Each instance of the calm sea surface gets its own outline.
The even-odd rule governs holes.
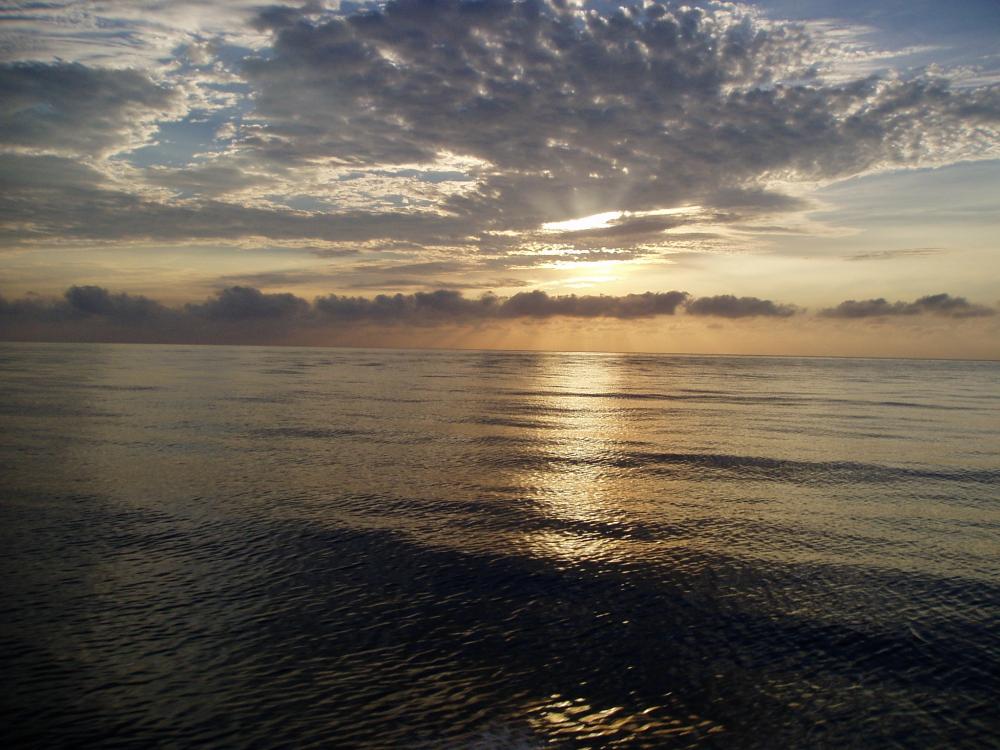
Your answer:
[[[0,740],[5,746],[429,747],[990,747],[1000,738],[1000,363],[780,358],[95,345],[2,344],[0,348]]]

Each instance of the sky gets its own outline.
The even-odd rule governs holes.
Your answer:
[[[254,2],[57,0],[0,4],[0,339],[183,342],[986,358],[1000,360],[1000,4],[992,0],[962,2],[823,0],[685,4],[482,0],[414,0],[267,5]]]

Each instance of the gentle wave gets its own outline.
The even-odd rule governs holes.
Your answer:
[[[504,391],[512,396],[549,399],[560,398],[581,398],[619,400],[699,402],[710,402],[745,405],[755,404],[768,405],[783,405],[814,404],[823,406],[842,405],[922,409],[934,410],[961,411],[971,410],[975,407],[918,402],[898,401],[871,401],[851,399],[809,396],[795,396],[790,394],[776,395],[749,395],[700,390],[680,389],[685,393],[666,393],[623,391],[592,391],[537,390],[531,391],[516,390]]]

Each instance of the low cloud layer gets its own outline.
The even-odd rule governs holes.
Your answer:
[[[801,309],[762,298],[721,295],[695,298],[683,291],[654,292],[620,295],[551,295],[538,290],[500,297],[490,293],[477,297],[465,297],[461,292],[447,289],[409,294],[377,295],[372,297],[335,295],[318,296],[312,303],[291,293],[267,293],[253,287],[235,286],[223,289],[205,301],[172,308],[144,296],[111,292],[99,286],[73,286],[59,299],[44,299],[32,296],[14,300],[0,299],[0,338],[8,337],[33,326],[50,326],[54,330],[79,330],[91,323],[132,329],[141,341],[144,334],[170,334],[172,339],[181,340],[216,324],[252,340],[257,326],[266,326],[269,335],[280,329],[287,330],[371,324],[431,326],[555,318],[635,320],[682,314],[702,318],[784,318],[805,314]],[[861,301],[849,300],[819,313],[821,317],[854,319],[867,317],[933,315],[955,318],[981,317],[995,314],[993,309],[942,293],[907,302],[888,303],[883,299]]]
[[[820,314],[826,317],[850,319],[900,316],[909,316],[927,314],[956,318],[982,317],[994,315],[996,310],[985,306],[971,303],[963,297],[953,297],[946,292],[922,297],[912,302],[898,301],[890,303],[884,298],[861,300],[847,300],[835,307],[822,310]]]
[[[738,297],[731,295],[719,295],[717,296],[697,298],[688,304],[686,310],[689,315],[712,316],[731,318],[738,318],[759,316],[774,317],[788,317],[794,315],[798,309],[790,305],[778,304],[770,300],[753,297]]]
[[[488,319],[543,318],[562,317],[631,319],[675,314],[690,298],[686,292],[677,291],[609,296],[573,295],[553,296],[541,291],[526,292],[503,298],[489,293],[477,298],[468,298],[458,291],[445,289],[411,294],[379,295],[372,297],[330,295],[317,297],[313,303],[291,293],[266,293],[252,287],[236,286],[223,289],[204,302],[188,304],[180,308],[170,308],[144,296],[114,293],[98,286],[74,286],[67,290],[62,299],[47,300],[31,297],[10,301],[0,298],[0,319],[9,322],[53,322],[101,319],[124,324],[144,324],[157,321],[177,322],[219,321],[251,324],[255,321],[296,321],[302,324],[321,324],[327,322],[370,322],[416,324],[439,323],[465,323]]]

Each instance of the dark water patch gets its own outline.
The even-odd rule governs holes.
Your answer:
[[[579,398],[665,401],[718,403],[723,404],[788,406],[801,404],[846,405],[865,407],[889,407],[952,411],[969,411],[976,407],[949,404],[895,401],[878,401],[810,396],[797,396],[793,394],[747,394],[718,392],[706,390],[678,389],[679,392],[669,393],[626,391],[514,390],[504,392],[513,396],[551,399],[558,398]]]
[[[818,462],[762,457],[706,453],[664,453],[629,451],[621,449],[583,456],[563,455],[553,452],[510,453],[483,457],[483,461],[493,466],[544,471],[569,466],[578,466],[641,470],[665,476],[677,475],[687,479],[727,479],[735,481],[770,481],[809,485],[855,485],[893,483],[921,480],[951,483],[970,483],[994,486],[1000,483],[1000,469],[972,468],[911,468],[843,461]]]
[[[633,465],[665,467],[676,466],[696,467],[729,474],[741,480],[756,480],[785,481],[808,484],[857,484],[923,480],[971,483],[994,485],[1000,482],[1000,469],[921,469],[843,461],[815,462],[748,456],[708,454],[642,453],[635,453],[615,465]]]
[[[291,403],[291,399],[287,396],[275,395],[261,396],[227,396],[224,400],[240,403],[253,403],[276,404],[286,404]]]
[[[557,445],[559,441],[532,436],[505,434],[485,434],[472,436],[460,436],[456,438],[458,442],[487,447],[498,446],[544,447]]]
[[[266,438],[314,439],[319,440],[346,437],[367,436],[373,434],[372,431],[346,427],[275,427],[257,429],[250,432],[250,436]]]
[[[920,439],[918,437],[899,433],[898,431],[874,432],[858,430],[838,429],[833,429],[816,426],[804,429],[801,425],[784,427],[775,425],[767,425],[768,431],[802,436],[856,438],[867,438],[877,440],[903,441]]]
[[[93,407],[61,404],[55,403],[0,403],[0,415],[40,418],[118,418],[125,415],[121,412],[111,411]]]
[[[323,745],[394,747],[447,742],[503,730],[533,742],[574,748],[598,735],[636,746],[658,746],[677,735],[712,747],[838,745],[852,743],[858,717],[878,717],[866,730],[866,742],[931,744],[979,740],[997,684],[997,635],[983,624],[932,619],[915,630],[863,621],[851,625],[758,609],[788,586],[808,579],[811,572],[748,566],[678,569],[674,575],[641,566],[618,570],[581,561],[565,570],[522,556],[461,553],[414,543],[398,533],[271,523],[256,527],[236,520],[196,526],[184,520],[106,510],[48,525],[47,545],[87,527],[91,546],[116,553],[135,572],[160,568],[178,571],[108,591],[91,608],[75,595],[84,579],[62,578],[56,589],[33,585],[16,594],[21,605],[57,597],[69,603],[70,622],[88,620],[112,604],[116,617],[78,643],[99,659],[62,662],[64,645],[39,650],[20,628],[0,642],[0,647],[23,656],[11,662],[20,691],[3,696],[8,736],[20,743],[70,737],[76,742],[97,743],[114,726],[118,742],[147,743],[167,731],[188,741],[273,745],[278,725],[282,744]],[[869,584],[920,599],[943,595],[990,601],[996,589],[959,583],[882,576]],[[62,608],[22,608],[18,625],[35,627],[68,614]],[[858,585],[859,576],[850,574],[840,585]],[[939,720],[944,711],[959,727]]]
[[[850,403],[863,405],[868,404],[875,406],[881,406],[899,408],[908,408],[953,411],[965,411],[975,408],[964,406],[918,402],[890,401],[877,401],[873,402],[857,401],[853,401],[841,399],[831,399],[830,403]]]
[[[97,390],[115,392],[136,392],[159,391],[164,390],[163,387],[150,385],[127,385],[105,384],[78,383],[76,387],[83,389]]]

